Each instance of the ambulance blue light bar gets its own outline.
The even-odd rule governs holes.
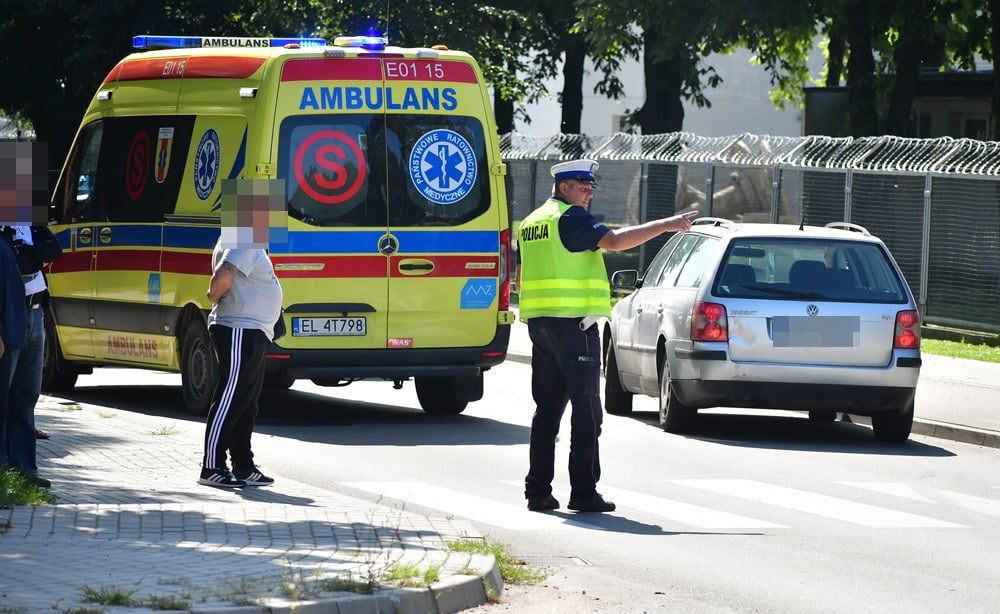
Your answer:
[[[326,39],[318,38],[268,38],[246,37],[175,36],[140,35],[133,37],[133,48],[138,49],[187,48],[200,48],[204,47],[219,48],[258,48],[296,46],[303,47],[315,47],[326,46]]]
[[[383,50],[388,45],[388,41],[387,37],[373,36],[347,36],[335,38],[334,46],[343,47],[359,47],[368,50]]]

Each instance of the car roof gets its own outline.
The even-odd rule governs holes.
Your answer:
[[[883,243],[879,238],[871,234],[861,226],[837,222],[841,227],[818,226],[791,224],[749,223],[741,223],[719,218],[697,218],[691,230],[723,238],[765,237],[770,238],[814,238],[858,241],[862,242]]]

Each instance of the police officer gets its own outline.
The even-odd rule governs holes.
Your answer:
[[[598,441],[601,432],[602,412],[599,390],[601,348],[597,319],[610,316],[610,289],[601,250],[621,251],[633,248],[665,232],[689,230],[696,211],[613,230],[598,221],[587,211],[597,185],[594,174],[599,165],[593,160],[583,159],[556,164],[550,168],[554,181],[552,197],[525,218],[520,226],[518,280],[520,318],[526,321],[532,345],[532,394],[536,406],[530,434],[530,467],[524,484],[529,511],[557,510],[561,504],[552,495],[555,441],[567,401],[572,405],[569,467],[571,491],[568,508],[580,512],[613,512],[615,504],[604,499],[595,489],[600,476]]]

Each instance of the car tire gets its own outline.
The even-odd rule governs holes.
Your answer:
[[[659,424],[665,431],[678,434],[689,432],[693,426],[697,416],[697,409],[682,404],[674,392],[670,379],[668,365],[665,356],[661,361],[659,369],[660,390],[659,397]]]
[[[882,413],[873,415],[871,419],[874,435],[877,440],[887,442],[903,442],[907,440],[911,432],[914,414],[914,404],[912,400],[907,409],[900,413]]]
[[[422,408],[427,414],[436,415],[457,415],[464,411],[468,404],[468,400],[463,396],[463,383],[456,377],[415,377],[415,386],[419,402]]]
[[[808,414],[810,421],[823,423],[828,422],[835,422],[837,415],[837,411],[815,410],[810,410]]]
[[[633,400],[633,393],[625,390],[621,383],[613,342],[609,341],[606,349],[604,365],[605,384],[604,391],[604,407],[608,413],[616,415],[627,415],[632,412]]]
[[[79,373],[71,367],[62,357],[57,335],[51,314],[47,309],[44,317],[45,339],[43,354],[43,360],[41,390],[47,392],[68,392],[74,389]]]
[[[287,390],[293,385],[296,380],[289,372],[284,371],[265,372],[263,383],[264,388],[272,390]]]
[[[192,415],[203,416],[208,414],[215,386],[218,380],[218,364],[215,354],[214,347],[205,324],[198,318],[190,322],[185,329],[181,345],[181,358],[182,394],[186,410]]]

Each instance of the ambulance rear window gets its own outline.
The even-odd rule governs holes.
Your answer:
[[[490,208],[489,175],[482,124],[475,118],[459,116],[356,114],[292,116],[281,123],[278,177],[285,179],[289,214],[313,226],[444,226],[461,224],[480,216]]]

